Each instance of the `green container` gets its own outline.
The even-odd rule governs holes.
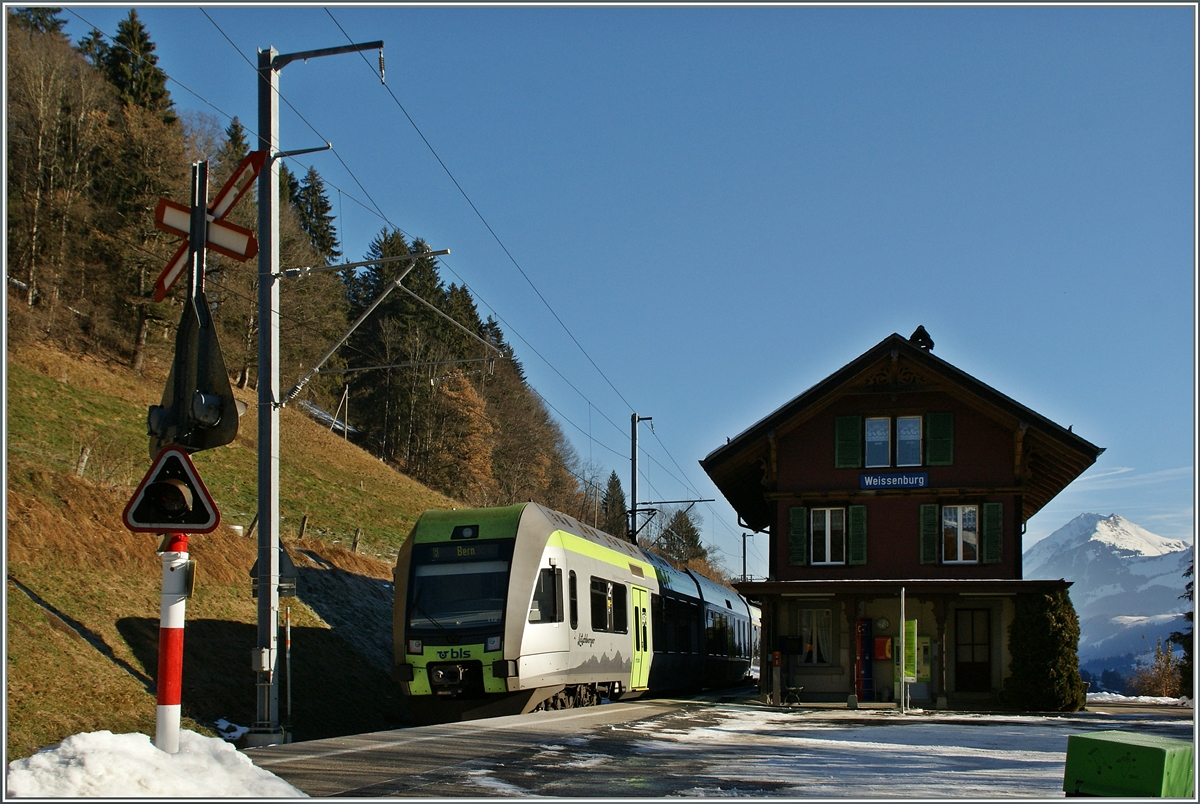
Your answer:
[[[1194,798],[1193,745],[1187,741],[1150,735],[1134,734],[1114,730],[1069,736],[1064,774],[1063,788],[1067,795],[1082,795],[1124,797],[1169,797]]]

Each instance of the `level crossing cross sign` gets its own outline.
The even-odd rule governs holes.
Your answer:
[[[265,163],[266,150],[253,151],[241,161],[208,208],[207,247],[239,261],[245,261],[255,256],[258,250],[257,241],[249,230],[223,220],[224,215],[249,191]],[[182,243],[156,281],[154,297],[155,302],[161,302],[189,265],[190,209],[167,199],[160,199],[155,216],[155,226],[184,238]]]

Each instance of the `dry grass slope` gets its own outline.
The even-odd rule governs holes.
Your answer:
[[[6,559],[7,761],[23,757],[75,733],[98,730],[154,732],[160,568],[156,535],[129,533],[122,524],[121,511],[149,465],[144,424],[147,405],[158,403],[166,375],[161,360],[143,378],[115,363],[26,346],[8,353]],[[388,675],[391,659],[391,569],[395,551],[422,510],[456,503],[422,487],[289,407],[281,418],[281,532],[299,573],[299,597],[281,601],[292,608],[292,733],[300,740],[380,729],[403,722],[402,702]],[[222,528],[190,539],[190,553],[199,566],[195,595],[188,601],[183,684],[184,727],[211,734],[218,717],[248,726],[254,719],[255,692],[249,657],[256,640],[256,602],[250,595],[249,570],[257,555],[255,536],[237,535],[228,525],[250,526],[256,507],[256,415],[253,396],[245,395],[250,406],[234,444],[194,455],[196,466],[222,513]],[[84,447],[91,448],[82,478],[75,472]],[[356,528],[363,530],[358,554],[348,550]],[[296,534],[302,515],[309,519],[303,541]]]

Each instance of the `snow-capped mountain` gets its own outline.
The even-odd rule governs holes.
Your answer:
[[[1082,514],[1023,553],[1024,578],[1032,579],[1064,579],[1074,582],[1069,593],[1078,614],[1081,630],[1079,653],[1081,660],[1127,653],[1139,654],[1154,646],[1155,638],[1186,628],[1182,615],[1190,604],[1180,598],[1187,580],[1183,576],[1192,558],[1192,543],[1163,538],[1115,514],[1106,517],[1092,513]]]

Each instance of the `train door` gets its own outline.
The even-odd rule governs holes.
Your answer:
[[[650,665],[649,623],[650,619],[648,590],[637,586],[632,586],[633,619],[633,658],[630,685],[630,689],[647,689]]]

